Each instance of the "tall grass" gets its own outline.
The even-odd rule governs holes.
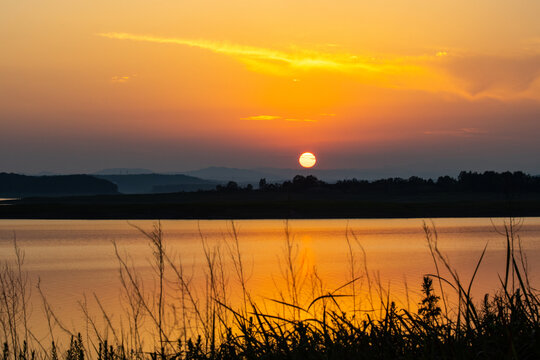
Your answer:
[[[0,275],[0,339],[4,343],[2,359],[24,360],[32,358],[78,360],[89,358],[102,360],[131,359],[173,360],[194,359],[500,359],[540,359],[540,344],[539,293],[531,286],[529,271],[519,235],[519,221],[509,218],[501,232],[506,242],[504,273],[499,276],[500,288],[477,302],[472,296],[475,278],[484,258],[486,247],[479,257],[470,280],[464,282],[438,245],[438,233],[432,224],[424,224],[424,233],[434,263],[435,273],[425,275],[419,287],[423,296],[415,306],[398,307],[388,288],[383,287],[377,276],[368,270],[365,252],[355,234],[347,229],[346,234],[349,264],[348,277],[339,288],[327,290],[315,269],[308,269],[293,235],[286,224],[284,249],[281,260],[281,272],[285,286],[277,291],[278,297],[258,302],[249,291],[250,277],[235,224],[231,222],[230,235],[224,243],[211,245],[200,231],[205,262],[204,287],[195,286],[193,270],[183,264],[181,256],[168,249],[161,224],[156,222],[151,230],[136,228],[147,238],[150,249],[154,282],[149,289],[128,256],[114,243],[124,307],[121,323],[115,322],[96,296],[100,311],[99,318],[89,312],[86,299],[79,304],[87,321],[79,335],[64,328],[62,336],[71,340],[63,346],[56,345],[59,337],[53,334],[51,323],[62,325],[44,298],[43,302],[50,330],[50,345],[45,345],[33,336],[28,326],[28,280],[23,270],[24,254],[14,242],[16,261],[12,264],[4,264]],[[236,282],[240,293],[231,293],[231,282]],[[228,270],[225,263],[233,264]]]

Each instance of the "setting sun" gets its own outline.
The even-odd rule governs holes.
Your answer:
[[[313,167],[316,163],[316,158],[314,154],[309,152],[305,152],[301,154],[298,161],[299,161],[300,165],[305,168],[309,168]]]

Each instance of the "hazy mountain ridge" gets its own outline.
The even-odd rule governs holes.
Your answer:
[[[183,174],[200,178],[222,182],[233,181],[240,183],[257,183],[262,178],[267,178],[267,180],[276,181],[283,181],[287,179],[278,174],[273,174],[273,173],[264,171],[264,169],[245,169],[222,167],[208,167],[202,169],[191,171],[183,172]]]
[[[106,168],[108,169],[103,169],[96,172],[92,173],[92,175],[129,175],[150,174],[154,174],[155,172],[151,170],[144,168]]]
[[[208,190],[214,189],[220,183],[215,181],[202,179],[195,177],[182,174],[153,174],[116,175],[96,175],[96,177],[110,181],[118,186],[118,191],[125,194],[134,194],[170,192]]]

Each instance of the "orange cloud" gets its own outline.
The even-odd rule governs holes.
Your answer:
[[[294,68],[305,69],[322,69],[338,71],[349,71],[353,69],[374,72],[379,72],[393,67],[392,64],[377,61],[373,58],[356,56],[345,54],[336,54],[302,50],[296,50],[293,52],[287,52],[257,47],[247,46],[215,41],[175,38],[161,37],[123,33],[112,32],[96,34],[99,36],[112,39],[125,40],[182,45],[204,49],[217,53],[231,56],[246,62],[261,61],[290,66]]]
[[[501,99],[523,96],[540,75],[540,54],[509,57],[460,53],[456,51],[438,50],[429,55],[411,56],[364,56],[294,48],[289,51],[283,51],[259,47],[247,46],[224,42],[151,36],[126,33],[111,32],[96,34],[102,37],[113,39],[180,45],[199,48],[232,57],[245,64],[253,71],[280,76],[295,76],[299,72],[322,71],[339,72],[348,77],[350,81],[383,88],[388,88],[453,93],[469,98],[489,96]],[[539,94],[529,91],[528,97],[539,98]],[[293,82],[299,78],[293,77]]]
[[[116,75],[111,78],[111,81],[114,83],[124,83],[130,80],[130,76],[120,76]]]
[[[280,116],[268,115],[257,115],[255,116],[244,117],[240,119],[243,120],[261,121],[280,120],[290,122],[317,122],[318,120],[306,118],[289,118]]]
[[[510,56],[478,55],[469,54],[452,57],[443,67],[451,76],[461,83],[468,93],[472,95],[477,95],[485,93],[490,94],[514,94],[526,91],[540,75],[540,55]]]
[[[241,118],[243,120],[265,121],[266,120],[275,120],[283,118],[281,116],[265,115],[258,115],[256,116],[252,116]]]

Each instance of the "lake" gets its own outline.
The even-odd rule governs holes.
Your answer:
[[[209,276],[220,278],[221,290],[215,290],[213,297],[222,294],[230,306],[240,306],[243,300],[242,289],[237,270],[240,253],[245,285],[251,299],[268,307],[275,303],[267,299],[290,299],[290,269],[294,271],[298,305],[305,306],[318,295],[334,291],[355,277],[359,278],[354,284],[356,292],[367,292],[369,288],[377,296],[386,296],[388,291],[399,307],[414,309],[420,298],[422,275],[436,272],[423,228],[423,219],[365,219],[333,220],[242,220],[236,221],[214,220],[194,221],[190,220],[162,221],[165,248],[174,264],[182,270],[201,306],[208,296]],[[115,253],[113,243],[117,245],[118,253],[137,275],[147,297],[151,299],[159,288],[152,265],[152,251],[148,239],[135,226],[151,231],[154,221],[79,220],[0,220],[0,261],[9,262],[14,260],[13,238],[25,255],[23,270],[27,272],[30,291],[30,324],[41,339],[49,332],[43,310],[43,302],[36,285],[39,279],[41,291],[64,327],[77,332],[88,326],[88,320],[83,314],[80,305],[86,301],[86,310],[101,327],[104,321],[99,303],[105,309],[112,321],[123,322],[130,297],[123,293],[119,273],[119,260]],[[473,293],[477,299],[496,290],[500,284],[499,275],[504,273],[506,242],[503,225],[507,219],[467,218],[444,218],[426,222],[437,229],[439,248],[459,274],[461,280],[468,284],[478,260],[487,244],[485,257],[476,277]],[[540,218],[524,218],[518,232],[529,266],[529,274],[533,284],[538,284],[540,260]],[[181,302],[174,272],[166,268],[164,286],[168,306]],[[338,292],[346,295],[352,292],[350,284]],[[60,327],[55,326],[55,336],[62,334]],[[213,264],[215,272],[210,272],[208,262]]]

